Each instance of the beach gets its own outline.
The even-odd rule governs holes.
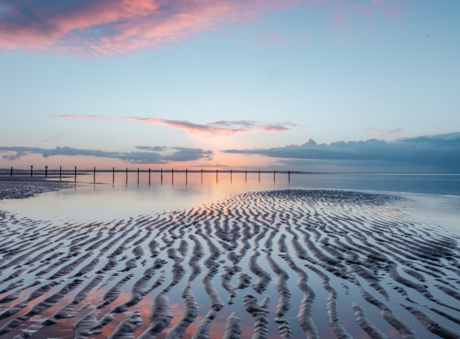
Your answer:
[[[0,223],[2,234],[0,268],[0,336],[7,338],[87,338],[366,338],[458,338],[460,334],[460,272],[459,233],[449,228],[435,227],[417,218],[402,196],[334,190],[279,189],[240,193],[218,201],[183,210],[141,215],[131,218],[100,222],[64,222],[36,220],[3,210]],[[20,182],[16,194],[35,195],[38,189],[29,182]],[[57,185],[40,183],[54,191]],[[66,189],[65,182],[58,189]]]

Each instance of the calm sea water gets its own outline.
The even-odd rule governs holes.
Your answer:
[[[94,184],[93,174],[78,176],[75,187],[64,191],[43,194],[33,199],[13,200],[0,202],[0,208],[34,218],[47,219],[55,218],[82,221],[109,221],[115,219],[132,217],[138,215],[189,208],[203,204],[212,203],[230,195],[252,191],[295,188],[312,189],[334,189],[392,193],[409,198],[408,203],[413,205],[422,214],[431,221],[439,222],[443,221],[454,226],[460,219],[460,175],[415,174],[292,174],[289,181],[287,174],[261,174],[260,181],[257,174],[248,174],[246,180],[243,172],[231,175],[227,173],[205,173],[202,178],[200,173],[176,173],[173,178],[170,173],[164,173],[162,181],[159,173],[152,173],[149,181],[148,173],[130,173],[127,179],[125,173],[116,173],[114,184],[111,173],[103,174],[98,173]],[[73,177],[62,180],[70,180],[75,182]]]

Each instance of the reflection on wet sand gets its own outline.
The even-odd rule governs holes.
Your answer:
[[[434,228],[416,219],[399,196],[338,191],[279,190],[240,194],[215,203],[186,210],[138,217],[103,223],[93,222],[88,224],[43,222],[0,211],[0,231],[5,241],[0,241],[0,337],[17,339],[30,337],[99,338],[252,338],[410,338],[459,337],[460,324],[454,320],[460,318],[459,298],[460,252],[457,245],[458,235],[440,227]]]

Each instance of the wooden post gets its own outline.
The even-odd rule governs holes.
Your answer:
[[[151,170],[149,167],[149,186],[151,182]]]
[[[31,178],[33,175],[33,166],[29,166],[31,167]]]
[[[161,186],[163,182],[163,171],[161,168]]]
[[[138,173],[137,171],[138,176],[137,177],[137,182],[139,186],[139,167],[138,169]]]
[[[10,174],[11,177],[13,174],[13,167],[11,167]]]
[[[76,180],[77,174],[77,166],[75,166],[75,173],[74,171],[75,176],[75,180]]]
[[[201,169],[201,183],[203,183],[203,169]]]
[[[245,170],[245,181],[247,181],[247,170]]]
[[[94,167],[93,181],[95,182],[96,171],[96,167]]]
[[[115,175],[114,166],[113,168],[113,185],[114,183],[114,173]]]
[[[126,185],[128,182],[128,170],[126,167]]]
[[[218,169],[216,169],[216,184],[218,181]]]
[[[288,180],[290,183],[290,171],[288,171]]]
[[[174,171],[172,168],[171,172],[172,176],[172,184],[174,180]]]
[[[45,177],[47,177],[48,168],[46,166],[45,169]]]
[[[258,172],[258,180],[260,183],[260,169]]]
[[[60,175],[60,179],[62,176],[62,166],[60,166],[60,173],[59,171]]]
[[[274,170],[274,181],[276,181],[276,170]]]
[[[231,172],[230,175],[231,173],[230,179],[231,177],[231,183],[232,181],[232,170],[231,168]]]
[[[186,186],[188,182],[188,171],[186,168]]]

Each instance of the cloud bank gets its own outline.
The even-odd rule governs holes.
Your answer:
[[[206,124],[197,124],[186,121],[164,119],[155,117],[148,118],[132,117],[127,117],[123,118],[94,115],[81,116],[69,115],[49,115],[53,118],[59,118],[69,120],[80,120],[84,119],[95,120],[107,120],[130,121],[155,125],[160,125],[175,129],[184,130],[193,135],[199,135],[206,138],[221,136],[231,136],[242,133],[252,133],[257,132],[272,133],[288,131],[294,127],[299,126],[291,122],[277,123],[270,124],[258,121],[241,120],[235,121],[218,121]]]
[[[16,160],[28,154],[40,154],[45,158],[56,156],[92,156],[101,158],[118,159],[124,162],[134,164],[165,164],[173,162],[181,162],[201,160],[209,161],[213,160],[213,151],[209,150],[205,151],[197,148],[173,147],[169,149],[175,150],[170,154],[160,154],[152,151],[144,152],[113,152],[97,150],[91,150],[66,147],[57,147],[54,149],[47,149],[31,147],[4,147],[0,146],[0,151],[15,151],[17,155],[3,155],[2,158],[9,160]],[[163,147],[136,146],[136,148],[143,150],[167,150]]]
[[[96,0],[89,1],[79,0],[37,1],[21,0],[9,1],[1,0],[0,5],[0,50],[10,50],[19,49],[29,51],[37,51],[50,50],[55,52],[70,51],[95,56],[127,53],[136,50],[155,47],[162,44],[176,43],[192,37],[198,32],[214,30],[219,26],[258,19],[261,15],[297,4],[319,4],[332,14],[334,24],[349,25],[349,17],[359,15],[370,17],[377,11],[391,17],[397,17],[406,12],[409,6],[400,1],[382,0],[373,0],[364,5],[353,1],[331,0],[177,0]]]
[[[309,163],[314,164],[319,164],[318,160],[322,160],[324,165],[331,161],[336,164],[361,166],[375,162],[381,165],[396,166],[412,166],[420,170],[424,168],[435,168],[439,170],[460,172],[460,132],[428,136],[421,136],[410,138],[404,138],[389,142],[382,140],[372,139],[364,141],[340,141],[327,144],[317,144],[312,138],[302,145],[290,145],[283,147],[264,149],[228,149],[221,152],[232,154],[261,155],[281,159],[288,164],[305,165]]]

